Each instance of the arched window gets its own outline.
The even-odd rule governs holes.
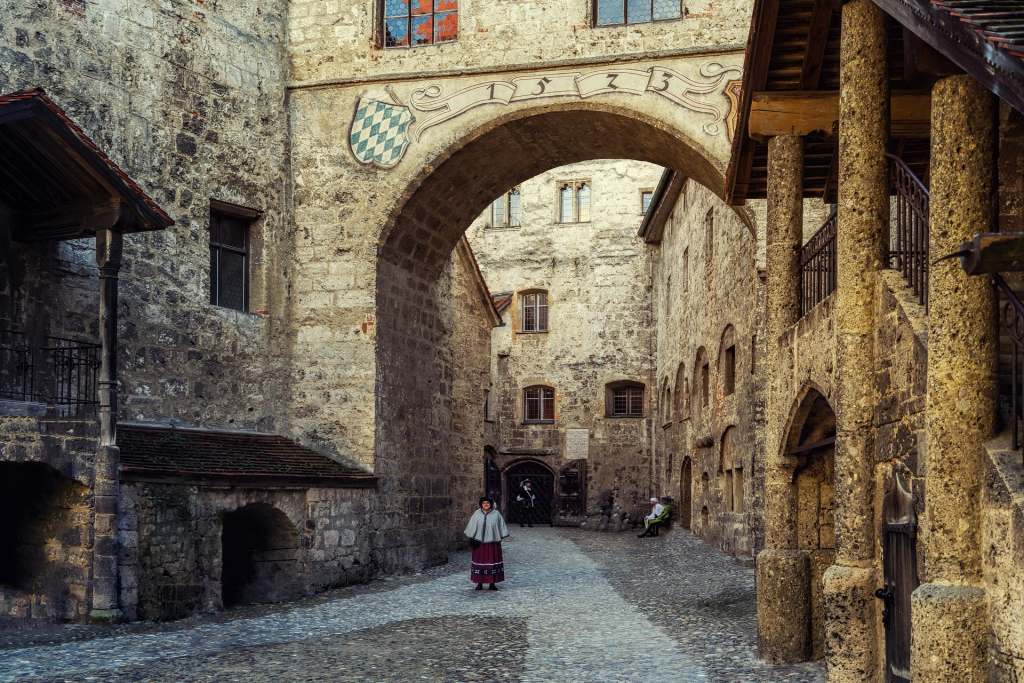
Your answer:
[[[574,204],[573,200],[574,196],[574,189],[572,183],[567,183],[561,186],[559,193],[559,222],[564,223],[569,223],[574,222]]]
[[[544,332],[548,330],[548,307],[547,292],[543,291],[520,292],[521,310],[521,332]]]
[[[589,180],[579,180],[575,181],[563,181],[558,184],[558,203],[557,222],[562,223],[587,222],[591,221],[591,188]]]
[[[662,419],[665,424],[671,421],[673,416],[672,403],[672,398],[671,389],[668,382],[668,378],[664,378],[662,386],[661,399],[661,407]]]
[[[553,423],[555,418],[554,401],[554,389],[548,386],[538,385],[525,388],[523,393],[524,423]]]
[[[735,434],[735,427],[728,427],[721,437],[721,449],[719,467],[724,511],[740,513],[744,511],[743,472],[742,460],[736,451]]]
[[[520,191],[518,187],[514,187],[496,199],[491,206],[490,227],[495,228],[520,227],[521,201]]]
[[[589,183],[584,182],[579,184],[576,191],[577,207],[577,222],[590,222],[591,194]]]
[[[605,413],[607,417],[644,417],[644,384],[630,381],[617,381],[606,385]]]
[[[675,395],[675,411],[681,419],[687,418],[686,407],[685,369],[683,363],[680,363],[676,371],[674,387]]]

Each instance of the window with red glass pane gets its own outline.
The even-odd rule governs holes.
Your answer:
[[[421,46],[453,41],[458,38],[458,0],[380,0],[383,20],[383,48],[400,48]]]

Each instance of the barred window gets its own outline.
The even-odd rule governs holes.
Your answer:
[[[554,388],[543,386],[534,386],[524,389],[524,422],[554,422]]]
[[[235,215],[211,207],[210,220],[210,302],[214,305],[247,312],[249,303],[249,267],[250,227],[252,219],[256,212],[243,209],[240,213],[251,215]]]
[[[558,207],[557,220],[561,223],[591,222],[591,189],[589,181],[565,181],[558,184]]]
[[[379,0],[383,23],[383,47],[388,48],[398,48],[413,47],[453,41],[458,38],[458,0]]]
[[[491,206],[491,218],[490,227],[495,228],[521,227],[521,201],[520,190],[517,186],[505,193],[493,202]]]
[[[681,0],[594,0],[594,9],[595,25],[600,26],[645,23],[656,21],[679,19],[683,16]]]
[[[606,404],[607,408],[606,413],[607,417],[644,417],[644,384],[623,381],[611,383],[607,386]]]
[[[521,331],[526,332],[543,332],[548,330],[548,305],[546,292],[533,292],[520,295],[522,304]]]

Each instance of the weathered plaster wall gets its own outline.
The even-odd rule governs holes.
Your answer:
[[[594,60],[619,58],[639,54],[687,50],[742,49],[747,34],[751,4],[748,0],[684,0],[684,19],[613,27],[592,28],[591,3],[586,0],[517,0],[512,3],[488,3],[481,0],[460,1],[459,38],[456,42],[408,49],[380,49],[375,43],[375,30],[380,21],[376,2],[321,2],[313,0],[296,0],[290,4],[288,31],[292,79],[299,83],[325,80],[417,76],[424,71],[477,69],[482,70],[579,59]]]
[[[660,245],[654,249],[654,306],[657,313],[657,347],[658,423],[655,433],[655,472],[661,494],[684,500],[684,487],[691,489],[691,529],[731,553],[751,557],[758,545],[763,504],[763,449],[760,426],[763,401],[756,382],[755,336],[761,321],[758,304],[763,304],[763,289],[755,265],[757,238],[736,212],[702,186],[689,180],[666,224]],[[726,510],[728,467],[722,468],[723,434],[728,430],[733,430],[729,440],[735,467],[743,470],[742,502]],[[734,392],[725,393],[725,349],[730,345],[735,349]],[[708,363],[708,402],[704,405],[701,365]],[[691,482],[681,481],[683,459],[691,459]]]
[[[617,505],[629,512],[644,505],[650,490],[650,442],[653,345],[649,259],[636,232],[642,219],[640,190],[654,190],[662,169],[642,162],[601,160],[558,167],[521,183],[521,227],[493,229],[489,210],[474,222],[467,233],[492,292],[512,292],[513,302],[502,314],[506,325],[493,331],[494,409],[500,435],[498,464],[502,467],[527,456],[543,462],[557,474],[573,456],[566,449],[566,429],[585,429],[590,433],[587,466],[587,508],[594,513],[601,493],[612,491]],[[605,389],[607,384],[621,379],[645,384],[645,412],[642,418],[606,416]],[[588,222],[560,223],[556,221],[560,181],[588,181],[591,189],[591,218]],[[538,383],[555,389],[555,424],[524,424],[523,389]],[[538,289],[547,291],[549,328],[545,333],[522,333],[519,292]]]
[[[41,86],[105,152],[162,205],[177,223],[166,232],[126,237],[120,294],[121,415],[131,419],[175,418],[188,423],[283,429],[281,403],[288,370],[273,351],[287,289],[285,222],[286,144],[284,39],[287,3],[282,0],[210,5],[170,5],[153,1],[8,3],[0,12],[1,92]],[[17,325],[40,333],[96,340],[98,301],[92,240],[14,247],[12,307]],[[209,306],[208,200],[213,198],[259,209],[265,213],[257,223],[252,266],[252,315]]]

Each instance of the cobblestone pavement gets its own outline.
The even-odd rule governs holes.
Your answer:
[[[336,591],[327,598],[224,614],[161,626],[143,625],[107,630],[48,632],[49,645],[19,646],[16,639],[0,639],[0,680],[93,681],[398,681],[711,681],[823,681],[821,666],[768,667],[755,659],[755,620],[752,570],[739,566],[684,531],[644,541],[629,535],[538,528],[515,531],[505,546],[508,579],[497,593],[472,591],[466,553],[455,554],[450,565],[421,576],[374,583],[366,590]]]

